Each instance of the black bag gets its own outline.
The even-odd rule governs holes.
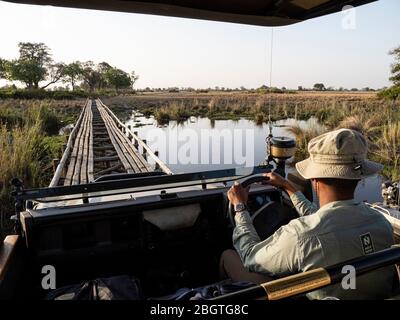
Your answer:
[[[63,287],[52,291],[46,295],[45,300],[139,300],[143,299],[143,296],[139,281],[137,278],[124,275],[122,276],[118,276],[107,278],[100,278],[83,282],[79,284]]]

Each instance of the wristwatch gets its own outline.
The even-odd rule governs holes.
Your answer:
[[[241,212],[246,210],[246,205],[243,203],[237,203],[234,207],[234,211],[237,212]]]

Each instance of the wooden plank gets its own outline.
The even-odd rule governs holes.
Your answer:
[[[111,161],[115,161],[119,159],[118,155],[114,156],[110,156],[100,157],[94,158],[94,162],[98,162]]]
[[[74,143],[73,149],[71,154],[67,172],[64,182],[64,186],[71,185],[72,182],[75,169],[75,166],[78,154],[79,148],[79,142],[83,133],[84,129],[84,124],[86,121],[86,117],[87,115],[86,110],[86,106],[83,111],[83,118],[80,125],[79,130],[75,138]],[[87,105],[91,104],[91,100],[88,100]]]
[[[82,160],[80,178],[79,184],[84,184],[88,183],[88,167],[89,149],[90,137],[91,133],[92,121],[92,115],[91,106],[88,106],[87,110],[88,116],[87,127],[87,131],[85,135],[84,140],[82,152]]]
[[[81,121],[82,121],[84,113],[83,111],[88,101],[88,98],[83,106],[83,107],[79,117],[74,127],[67,140],[67,143],[64,150],[63,155],[55,173],[50,183],[49,187],[53,187],[59,185],[60,183],[61,176],[64,174],[67,169],[68,160],[70,155],[72,151],[74,139],[76,135],[79,130]]]
[[[128,137],[121,132],[110,114],[107,111],[107,116],[111,119],[113,128],[120,141],[130,156],[132,161],[134,162],[133,166],[137,168],[137,172],[147,172],[152,171],[151,167],[138,151],[132,144]]]
[[[93,182],[94,180],[94,163],[93,158],[94,160],[93,143],[93,115],[92,106],[90,109],[91,123],[91,127],[89,143],[89,148],[88,167],[88,182]]]
[[[84,144],[88,130],[88,125],[89,115],[87,111],[87,108],[89,108],[89,103],[85,111],[86,112],[86,116],[85,121],[83,124],[84,128],[83,127],[83,132],[79,140],[79,144],[78,148],[79,148],[76,159],[74,174],[72,180],[72,185],[76,185],[80,183],[80,175],[82,168],[82,163],[84,155]]]
[[[127,158],[135,172],[147,172],[152,171],[150,166],[138,152],[135,153],[134,149],[128,138],[119,130],[116,124],[112,118],[103,107],[103,115],[107,118],[107,122],[110,123],[113,130],[114,135],[119,142],[123,147],[129,156]]]
[[[104,111],[105,113],[105,111],[101,106],[97,105],[97,107],[99,111],[103,118],[106,127],[109,134],[110,139],[125,169],[128,173],[132,173],[134,172],[126,158],[122,150],[119,146],[114,136],[111,128],[107,118],[102,116]]]
[[[150,157],[158,164],[162,171],[168,174],[173,174],[173,173],[164,162],[162,162],[160,158],[154,154],[154,152],[135,134],[131,131],[132,130],[127,129],[128,134],[132,134],[131,135],[135,141],[136,142],[141,145]],[[97,104],[103,106],[112,117],[117,125],[117,127],[125,127],[125,126],[112,112],[100,99],[97,99]]]
[[[109,168],[107,168],[96,173],[96,176],[100,176],[111,172],[117,170],[124,165],[120,164],[122,163],[118,163],[117,165],[112,166]]]
[[[132,168],[135,172],[147,172],[140,167],[139,167],[129,151],[129,149],[126,142],[123,138],[122,135],[119,130],[116,126],[115,123],[105,110],[104,111],[105,117],[107,117],[107,119],[113,131],[113,134],[121,148],[123,148],[125,152],[125,155]]]

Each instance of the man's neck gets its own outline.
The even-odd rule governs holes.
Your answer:
[[[342,201],[351,200],[354,198],[354,194],[350,195],[351,194],[341,194],[325,193],[321,193],[319,196],[319,201],[320,207],[321,207],[332,202],[338,201]]]

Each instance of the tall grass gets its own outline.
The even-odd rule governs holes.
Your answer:
[[[173,102],[168,105],[169,106],[162,107],[156,110],[154,116],[158,123],[160,124],[164,124],[171,120],[183,121],[189,118],[190,117],[190,113],[188,112],[188,108],[182,103]]]
[[[41,169],[39,158],[42,152],[41,148],[42,144],[42,122],[38,118],[36,123],[32,125],[16,126],[9,131],[5,125],[0,125],[0,212],[1,220],[0,231],[8,231],[10,226],[9,219],[10,215],[13,214],[13,208],[12,206],[13,200],[10,194],[11,190],[10,182],[14,177],[18,177],[23,181],[25,186],[30,187],[40,185]]]
[[[297,162],[303,160],[309,156],[308,151],[308,144],[310,140],[326,132],[326,128],[319,126],[313,126],[302,128],[298,125],[294,125],[287,128],[286,130],[290,133],[294,135],[296,139],[296,152],[294,158],[294,162]]]
[[[384,125],[380,135],[376,139],[375,147],[373,151],[374,159],[376,159],[385,165],[384,174],[393,181],[400,180],[400,120],[395,122],[390,122],[386,125]]]
[[[38,187],[46,185],[51,177],[51,172],[49,169],[52,158],[60,156],[61,150],[61,146],[64,140],[58,136],[58,131],[62,123],[54,108],[54,106],[46,102],[35,102],[25,103],[23,106],[15,104],[13,109],[9,103],[3,103],[0,107],[0,151],[0,240],[5,233],[10,231],[10,225],[9,218],[14,212],[13,204],[14,200],[11,196],[12,188],[10,184],[11,180],[16,177],[23,181],[24,187]],[[11,119],[17,118],[21,120],[13,122],[9,121],[11,115]],[[4,115],[8,115],[7,119]]]

